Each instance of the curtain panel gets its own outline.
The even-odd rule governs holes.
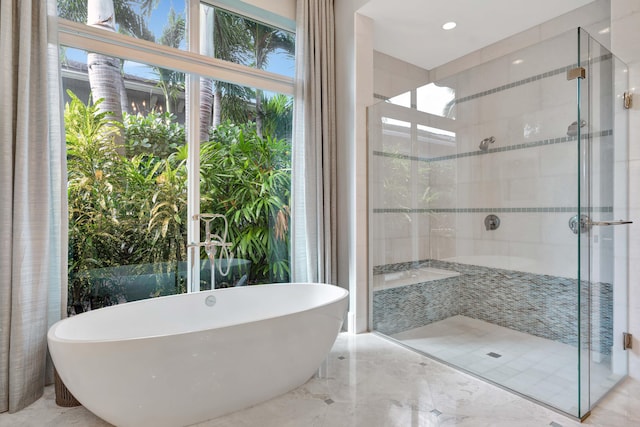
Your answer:
[[[66,232],[64,208],[64,169],[57,73],[57,67],[48,67],[48,62],[53,58],[57,65],[57,46],[49,45],[47,0],[0,0],[0,174],[0,412],[14,412],[28,406],[42,395],[45,383],[52,378],[52,368],[48,357],[46,336],[48,327],[66,311]]]
[[[294,282],[320,282],[337,284],[336,233],[336,121],[334,0],[297,0],[295,100],[292,159],[292,177],[291,276]]]

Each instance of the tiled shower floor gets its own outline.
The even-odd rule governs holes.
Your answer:
[[[578,349],[570,345],[530,335],[469,317],[458,315],[421,327],[390,336],[411,347],[520,393],[531,397],[573,415],[577,415],[578,391]],[[611,374],[608,362],[591,364],[592,403],[601,398],[622,377]]]

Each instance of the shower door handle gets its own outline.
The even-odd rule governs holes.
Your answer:
[[[583,233],[588,232],[592,226],[608,226],[617,225],[632,224],[633,222],[628,220],[608,221],[593,221],[586,215],[581,215],[579,219],[577,214],[569,219],[569,227],[574,234]]]
[[[627,220],[609,221],[590,221],[589,219],[588,225],[595,226],[607,226],[618,225],[631,224],[634,222],[632,221]]]

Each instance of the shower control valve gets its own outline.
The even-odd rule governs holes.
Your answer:
[[[486,216],[484,222],[485,227],[487,231],[494,230],[495,230],[499,227],[500,223],[500,221],[499,217],[493,214],[489,214],[491,215]]]

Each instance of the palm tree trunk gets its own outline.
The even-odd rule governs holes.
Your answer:
[[[124,91],[124,85],[120,59],[94,53],[89,53],[87,58],[88,74],[93,100],[104,99],[98,109],[109,113],[110,118],[122,123],[122,114],[121,91]],[[113,0],[88,0],[87,7],[87,25],[115,32],[115,16]],[[119,146],[123,145],[123,137],[117,132],[116,142]]]
[[[256,89],[256,116],[255,120],[256,124],[256,132],[258,137],[262,139],[263,133],[262,135],[263,125],[263,117],[264,113],[262,110],[262,101],[263,91],[260,89]]]
[[[218,84],[216,84],[215,89],[213,109],[213,128],[217,127],[221,123],[222,100],[222,91]]]
[[[213,102],[213,80],[201,77],[200,82],[200,141],[209,141],[209,129],[211,125],[211,118]],[[213,8],[201,5],[200,10],[200,53],[207,56],[214,57],[214,45],[213,34],[215,14]]]
[[[118,79],[119,83],[120,81],[120,86],[119,90],[121,109],[122,113],[126,112],[130,114],[130,108],[128,98],[124,81],[123,72],[124,71],[120,70],[121,78]]]
[[[213,83],[211,79],[201,78],[200,81],[200,141],[209,141],[209,129],[211,125],[211,118],[213,101]]]
[[[89,53],[87,61],[88,63],[88,72],[91,90],[94,101],[101,99],[103,100],[99,107],[101,111],[109,112],[110,118],[118,121],[122,121],[122,107],[120,101],[120,95],[121,85],[118,76],[120,76],[120,60],[116,58],[94,53]]]
[[[273,31],[266,30],[264,26],[260,24],[255,25],[254,45],[256,61],[256,68],[263,69],[266,64],[266,60],[269,51],[268,46],[269,45],[268,41]],[[263,121],[264,113],[262,107],[262,103],[263,91],[260,89],[256,89],[256,133],[259,138],[263,138]]]

